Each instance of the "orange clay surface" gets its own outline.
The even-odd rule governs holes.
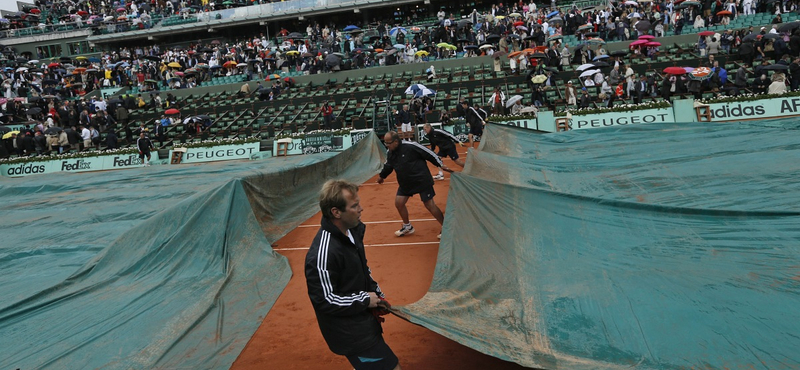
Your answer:
[[[292,279],[232,367],[233,370],[268,369],[282,370],[295,369],[315,369],[348,370],[352,368],[346,359],[330,352],[319,330],[307,293],[304,274],[304,261],[307,250],[318,229],[320,213],[318,213],[273,245],[274,250],[288,258],[293,274]],[[378,185],[376,176],[361,186],[359,193],[364,210],[361,218],[367,225],[365,240],[367,258],[374,277],[392,305],[403,305],[415,302],[424,296],[432,281],[438,250],[437,235],[441,228],[415,195],[407,203],[415,234],[397,238],[393,232],[401,227],[401,221],[393,203],[397,188],[394,173],[382,185]],[[520,366],[478,352],[448,339],[427,329],[389,315],[383,326],[385,340],[397,355],[404,370],[428,369],[497,369],[525,369]],[[444,212],[449,186],[449,174],[445,174],[446,179],[435,183],[435,202]],[[445,164],[456,171],[461,169],[447,158]],[[465,148],[459,148],[459,152],[466,152]]]

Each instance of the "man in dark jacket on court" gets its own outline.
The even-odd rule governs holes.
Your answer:
[[[323,215],[320,228],[312,243],[305,260],[305,272],[309,297],[313,305],[321,333],[332,352],[345,356],[356,370],[400,370],[397,357],[382,338],[381,315],[388,313],[389,305],[378,285],[372,277],[367,262],[363,241],[366,225],[360,221],[362,209],[357,185],[341,180],[329,180],[323,186],[320,196],[320,207]]]

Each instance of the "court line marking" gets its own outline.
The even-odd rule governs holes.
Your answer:
[[[377,224],[398,223],[402,223],[402,220],[391,220],[387,221],[374,221],[362,222],[365,224]],[[413,219],[409,221],[412,222],[423,222],[436,221],[436,219]],[[303,224],[298,226],[298,228],[318,227],[321,225],[317,224]]]
[[[419,245],[437,245],[441,242],[438,241],[434,242],[420,242],[400,243],[396,243],[374,244],[366,244],[365,247],[381,247],[396,246]],[[298,247],[296,248],[274,248],[273,251],[282,251],[303,250],[307,250],[311,247]]]

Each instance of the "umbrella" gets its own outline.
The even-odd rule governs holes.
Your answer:
[[[505,18],[505,16],[499,15],[494,17],[496,18],[494,19],[498,20],[501,20]]]
[[[280,79],[281,76],[277,74],[270,74],[264,79],[267,81]]]
[[[522,52],[520,51],[517,51],[509,53],[507,57],[510,59],[516,58],[518,56],[522,54]]]
[[[37,60],[33,59],[35,60],[31,60],[27,63],[34,64],[38,64],[39,62],[39,60]]]
[[[508,15],[511,17],[521,17],[521,14],[516,12],[514,12]]]
[[[293,50],[289,50],[291,51],[286,52],[286,55],[292,56],[296,56],[300,54],[299,51]]]
[[[28,68],[26,67],[21,67],[16,70],[18,72],[24,72],[28,70]]]
[[[0,126],[0,133],[6,133],[11,131],[12,130],[8,127],[4,126]],[[5,104],[5,101],[1,100],[0,101],[2,101],[2,104]],[[4,99],[6,98],[1,98]]]
[[[175,115],[180,114],[180,111],[177,109],[171,108],[173,109],[167,109],[164,113],[167,115]]]
[[[535,83],[536,84],[545,83],[543,82],[547,81],[547,76],[543,75],[536,75],[538,76],[533,76],[533,78],[531,78],[531,82]]]
[[[703,80],[711,77],[712,72],[709,68],[705,67],[699,67],[692,71],[691,74],[692,78]]]
[[[558,23],[562,23],[563,21],[564,20],[560,17],[554,17],[548,20],[548,22],[552,24]]]
[[[157,84],[157,81],[149,79],[150,80],[144,80],[145,83],[148,83]]]
[[[596,61],[609,58],[609,56],[607,55],[599,55],[595,57],[594,56],[593,61]]]
[[[637,22],[634,27],[638,30],[643,33],[648,31],[650,29],[651,25],[650,21],[644,20],[640,20],[642,21]]]
[[[731,12],[727,10],[724,10],[722,11],[717,12],[718,17],[719,16],[729,16],[733,14]]]
[[[38,107],[34,107],[26,111],[26,114],[29,115],[33,115],[40,114],[42,111],[42,109]]]
[[[167,66],[173,68],[180,68],[182,67],[180,63],[174,62],[172,62],[167,65]]]
[[[546,58],[547,56],[543,53],[538,52],[530,55],[531,58],[538,59]]]
[[[640,40],[647,40],[649,41],[655,38],[655,36],[651,35],[642,35],[637,38]]]
[[[592,76],[597,73],[601,71],[598,70],[587,70],[583,72],[582,72],[579,77],[587,77]]]
[[[778,28],[778,31],[788,33],[799,27],[800,27],[800,21],[793,21],[795,22],[791,22],[785,23]]]
[[[57,68],[61,66],[59,63],[51,63],[46,67],[51,68]]]
[[[599,62],[593,62],[592,65],[594,65],[596,67],[600,67],[600,68],[604,67],[608,67],[611,65],[607,63],[602,61],[597,61]]]
[[[644,45],[648,43],[648,41],[646,40],[638,40],[631,42],[632,43],[628,46],[634,47],[635,46]]]
[[[522,100],[524,98],[520,95],[514,95],[508,99],[506,103],[506,107],[509,108],[517,102]]]
[[[224,68],[231,68],[236,66],[238,64],[234,61],[226,61],[223,65]]]
[[[776,33],[767,33],[769,34],[765,34],[763,37],[767,39],[776,39],[781,37],[782,36]]]
[[[647,43],[646,42],[645,46],[650,47],[657,47],[661,46],[661,43],[656,41],[651,41]]]
[[[426,96],[432,96],[436,94],[436,92],[435,91],[428,88],[424,88],[416,92],[414,95],[415,98],[418,98]]]
[[[492,57],[494,59],[498,59],[507,54],[503,51],[499,51],[494,53],[493,52]]]
[[[393,27],[389,32],[390,35],[392,36],[396,36],[398,32],[403,32],[401,33],[407,34],[408,31],[403,27]]]
[[[7,139],[12,137],[12,136],[20,133],[20,131],[16,130],[8,132],[4,134],[3,133],[2,139]]]
[[[495,34],[490,34],[490,35],[486,37],[486,41],[489,42],[499,41],[501,37],[499,35]]]
[[[304,37],[301,33],[297,32],[291,32],[293,33],[289,33],[287,37],[290,38],[302,38]]]
[[[770,65],[761,67],[762,70],[770,70],[774,71],[779,70],[788,70],[789,68],[789,66],[787,65],[777,64],[774,64]]]
[[[636,1],[628,0],[630,1],[625,1],[624,4],[627,5],[634,6],[638,6],[638,3]]]
[[[668,67],[663,70],[663,72],[672,75],[682,75],[688,72],[684,68],[680,67]]]
[[[591,38],[587,40],[587,43],[591,44],[602,45],[606,43],[602,38]]]
[[[356,30],[360,30],[360,28],[354,25],[349,25],[343,29],[343,31],[348,32]]]
[[[427,51],[421,50],[415,53],[416,56],[426,56],[430,54]]]
[[[44,133],[45,134],[53,135],[58,133],[62,131],[63,130],[61,127],[57,127],[53,126],[54,127],[50,127],[45,130]]]
[[[519,30],[528,31],[528,28],[524,26],[516,26],[516,29]]]
[[[557,40],[559,40],[563,39],[563,36],[559,34],[555,34],[553,35],[548,37],[546,41],[549,42]]]
[[[550,12],[547,16],[547,18],[550,18],[559,14],[559,12],[557,11],[554,11]]]
[[[143,57],[144,59],[157,62],[161,61],[161,58],[157,56],[152,56],[148,55]]]
[[[585,70],[597,68],[598,67],[593,64],[584,64],[576,68],[576,71],[585,71]]]
[[[744,42],[751,42],[756,40],[758,36],[760,36],[759,34],[753,33],[746,36],[741,40]]]
[[[489,44],[483,44],[485,45],[481,45],[479,48],[483,50],[489,49],[493,48],[493,45]]]
[[[396,44],[392,46],[395,48],[400,49],[404,49],[407,47],[403,44]]]
[[[205,63],[200,63],[196,64],[197,69],[198,68],[202,68],[207,69],[209,68],[209,65]]]
[[[476,45],[468,45],[464,46],[464,49],[467,50],[477,50],[478,48],[478,46]]]
[[[408,29],[410,29],[412,33],[417,33],[421,32],[421,28],[417,26],[413,26]]]
[[[588,30],[593,29],[593,26],[588,24],[584,24],[578,28],[578,31]]]
[[[704,31],[697,34],[700,36],[706,36],[706,37],[714,35],[714,32],[712,31]]]

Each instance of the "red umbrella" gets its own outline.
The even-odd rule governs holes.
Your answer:
[[[668,67],[663,70],[663,72],[672,75],[681,75],[687,73],[685,69],[681,67]]]
[[[729,17],[733,13],[727,10],[722,10],[724,11],[720,11],[716,14],[719,16],[723,16],[728,15]]]
[[[513,23],[513,25],[514,27],[524,25],[525,23],[521,21],[517,21]]]
[[[231,68],[236,66],[238,64],[234,61],[228,61],[223,64],[224,69],[225,68]]]
[[[639,40],[632,42],[630,45],[630,47],[633,47],[647,44],[649,42],[646,40]]]
[[[59,63],[49,63],[47,67],[52,69],[53,68],[57,68],[61,66]]]
[[[179,110],[177,109],[172,108],[165,111],[165,114],[168,115],[175,115],[180,114]]]
[[[701,32],[697,35],[704,36],[710,36],[714,35],[714,32],[712,31],[705,31]]]
[[[656,47],[661,46],[661,43],[659,42],[651,41],[647,43],[646,42],[645,46],[650,47]]]
[[[119,12],[125,12],[126,10],[125,8],[121,7],[119,8],[117,8],[116,11]]]
[[[30,13],[35,14],[40,14],[41,12],[41,10],[37,8],[35,8],[30,10]]]
[[[640,40],[651,40],[655,38],[655,36],[651,35],[642,35],[637,38]]]
[[[76,14],[80,16],[85,16],[89,14],[88,12],[81,10],[80,12],[79,10]]]

